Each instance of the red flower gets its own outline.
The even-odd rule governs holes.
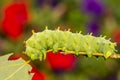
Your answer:
[[[120,28],[118,29],[117,29],[113,32],[112,37],[113,41],[117,42],[118,45],[120,45]]]
[[[9,56],[8,60],[18,60],[21,56],[18,54],[13,54]]]
[[[32,67],[32,70],[28,73],[34,73],[34,74],[32,78],[32,80],[47,80],[46,75],[42,72],[41,72],[34,67]]]
[[[25,3],[21,2],[22,3],[13,3],[8,6],[5,7],[5,10],[3,10],[4,14],[3,20],[2,23],[2,29],[5,34],[10,37],[14,39],[21,37],[20,36],[23,32],[24,27],[28,20],[28,16],[27,7]]]
[[[57,70],[58,71],[60,71],[63,70],[61,71],[70,70],[75,66],[75,63],[76,59],[74,55],[70,54],[65,55],[63,54],[59,51],[58,53],[48,52],[47,55],[47,60],[51,68],[56,71]]]

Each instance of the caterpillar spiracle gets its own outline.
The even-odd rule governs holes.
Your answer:
[[[106,58],[110,57],[111,55],[115,54],[116,48],[115,50],[116,43],[111,42],[109,39],[105,39],[105,37],[95,37],[91,35],[93,34],[84,35],[80,33],[82,32],[77,33],[73,33],[68,30],[69,31],[62,31],[58,29],[54,30],[49,30],[47,29],[41,32],[33,32],[33,34],[26,42],[26,47],[25,54],[31,58],[32,60],[36,60],[37,59],[42,60],[46,58],[46,56],[47,52],[52,51],[55,53],[56,52],[60,50],[64,52],[64,54],[68,54],[71,51],[74,53],[72,54],[79,55],[79,52],[84,52],[89,56],[87,57],[91,57],[93,54],[94,53],[100,53]]]

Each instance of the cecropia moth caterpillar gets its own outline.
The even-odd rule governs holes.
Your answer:
[[[47,52],[52,51],[55,53],[56,52],[60,50],[64,53],[62,54],[70,54],[68,53],[73,52],[73,54],[78,55],[79,55],[80,52],[84,52],[89,56],[87,57],[91,57],[94,53],[100,53],[106,58],[110,57],[111,55],[115,54],[115,49],[116,43],[111,42],[109,39],[105,39],[105,37],[96,37],[91,35],[93,34],[90,34],[84,35],[79,32],[80,33],[73,33],[68,30],[69,31],[62,31],[58,29],[54,30],[49,30],[47,29],[41,32],[33,32],[33,34],[26,42],[26,47],[25,54],[31,58],[32,60],[36,60],[37,59],[42,60],[46,58],[46,56]]]

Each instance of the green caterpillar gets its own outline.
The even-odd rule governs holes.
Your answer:
[[[114,43],[109,40],[105,39],[105,37],[95,37],[91,35],[93,34],[84,35],[80,33],[82,32],[77,33],[73,33],[68,30],[69,31],[62,31],[58,29],[54,30],[49,30],[47,29],[41,32],[36,32],[38,33],[33,32],[33,34],[26,42],[26,52],[25,50],[26,55],[30,57],[32,60],[36,60],[37,59],[42,60],[46,58],[46,56],[47,52],[51,50],[51,51],[56,52],[60,50],[61,50],[65,53],[63,54],[68,54],[69,51],[75,52],[73,53],[78,56],[79,52],[84,52],[89,56],[87,57],[91,57],[93,53],[102,53],[105,58],[107,58],[113,54],[115,54],[115,49],[116,43]]]

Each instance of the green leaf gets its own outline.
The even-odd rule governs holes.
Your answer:
[[[0,80],[31,80],[32,76],[32,74],[28,74],[28,70],[29,72],[31,70],[31,66],[27,64],[27,62],[20,58],[21,59],[15,60],[8,60],[9,56],[13,54],[12,53],[4,56],[2,56],[0,58]]]

